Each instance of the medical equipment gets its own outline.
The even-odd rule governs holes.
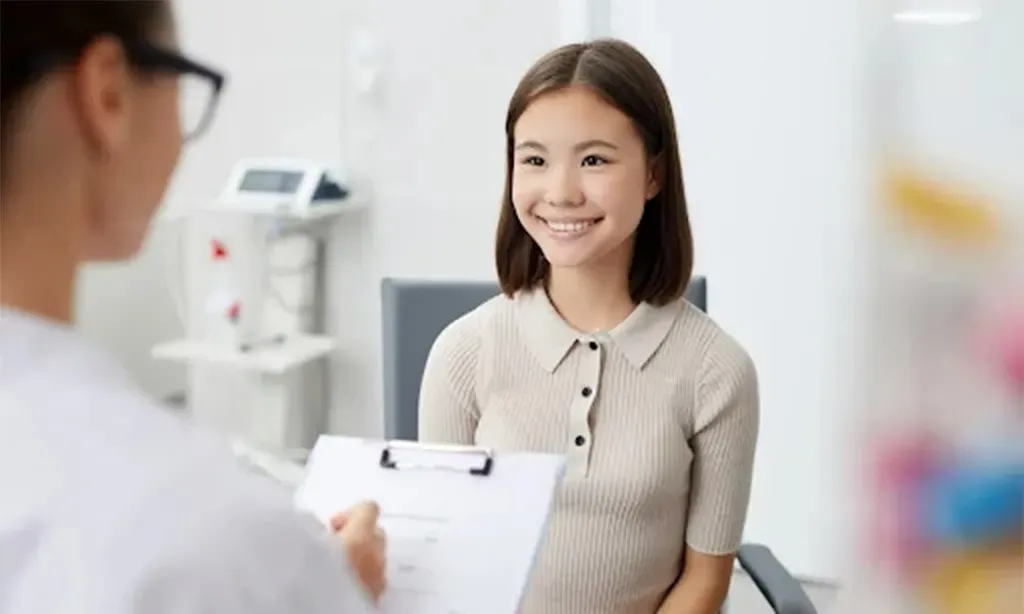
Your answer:
[[[324,166],[313,162],[291,159],[247,159],[239,162],[232,172],[220,200],[219,206],[224,209],[236,210],[258,214],[281,214],[294,217],[307,217],[311,215],[335,213],[338,207],[343,208],[350,191]]]
[[[328,405],[327,369],[323,369],[321,385],[309,386],[307,364],[324,363],[336,346],[335,340],[325,334],[324,292],[326,283],[325,256],[333,221],[366,207],[364,194],[319,162],[290,159],[246,159],[236,164],[218,198],[190,209],[183,217],[188,222],[183,259],[189,262],[185,296],[184,315],[189,337],[154,346],[152,353],[155,358],[183,362],[191,367],[212,366],[227,367],[241,374],[245,386],[226,384],[233,404],[242,410],[222,407],[223,399],[207,405],[194,395],[197,369],[191,368],[188,408],[199,419],[236,435],[241,442],[276,454],[301,457],[322,429],[323,417],[315,415]]]
[[[349,188],[321,163],[296,159],[245,159],[235,164],[219,200],[213,202],[206,222],[218,221],[202,247],[210,254],[209,266],[213,273],[209,280],[203,312],[205,335],[208,341],[226,343],[242,353],[285,342],[286,334],[266,314],[268,297],[289,312],[304,311],[316,296],[295,299],[296,307],[284,299],[271,278],[278,268],[272,261],[280,243],[299,234],[315,239],[312,232],[322,230],[322,226],[314,223],[337,215],[351,207]],[[311,292],[315,294],[321,290],[315,286]]]

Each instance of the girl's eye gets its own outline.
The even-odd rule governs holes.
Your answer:
[[[587,156],[583,159],[583,166],[599,166],[604,164],[608,161],[606,159],[600,156],[591,154]]]
[[[530,156],[523,159],[522,163],[529,166],[543,166],[544,160],[538,156]]]

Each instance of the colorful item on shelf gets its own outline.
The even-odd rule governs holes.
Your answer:
[[[886,172],[883,183],[885,200],[902,223],[911,229],[925,232],[934,237],[965,243],[986,243],[998,237],[999,223],[992,204],[986,200],[969,192],[946,185],[929,176],[906,168],[892,167]]]
[[[927,582],[923,583],[921,589],[923,600],[934,614],[1024,614],[1024,585],[1020,571],[1022,551],[1005,551],[993,548],[986,550],[974,550],[940,554],[933,560]]]
[[[921,527],[925,541],[935,549],[971,547],[977,544],[996,543],[1019,534],[1024,527],[1024,464],[973,462],[969,460],[932,474],[923,486],[920,510],[924,513],[917,526]]]
[[[1020,107],[1012,92],[1021,91],[1023,72],[995,61],[1020,40],[1018,24],[1024,16],[1024,2],[984,3],[955,0],[938,4],[900,0],[879,5],[877,82],[872,116],[878,153],[869,286],[872,297],[864,384],[874,401],[864,411],[866,470],[875,479],[870,524],[885,527],[886,566],[865,558],[856,569],[858,591],[843,614],[1024,614],[1024,216],[1024,193],[1019,178],[1024,143],[1009,116]],[[922,450],[912,442],[929,432],[947,445],[943,450]],[[961,23],[936,18],[954,13],[971,17]]]
[[[952,458],[936,470],[917,474],[922,481],[899,492],[916,514],[910,525],[915,541],[916,551],[907,576],[934,614],[1024,614],[1024,605],[1020,570],[1024,564],[1024,465],[985,463],[979,459]]]
[[[901,441],[897,440],[884,446],[877,454],[877,490],[880,508],[875,511],[877,548],[883,559],[895,565],[895,570],[901,574],[912,573],[927,549],[920,528],[920,516],[921,490],[932,475],[939,471],[943,448],[934,437],[910,436]]]
[[[999,374],[1004,378],[1015,393],[1024,397],[1024,307],[1018,307],[1000,319],[1002,320],[992,341],[992,352]]]

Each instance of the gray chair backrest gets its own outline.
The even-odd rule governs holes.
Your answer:
[[[438,334],[450,323],[500,293],[497,283],[489,282],[461,282],[431,281],[385,278],[382,282],[382,336],[384,420],[385,437],[389,439],[416,440],[418,435],[418,398],[421,379],[429,351]],[[687,291],[687,299],[702,310],[707,310],[707,287],[705,278],[695,276]]]

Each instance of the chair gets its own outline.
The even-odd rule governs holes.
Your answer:
[[[428,353],[438,334],[451,322],[499,293],[497,285],[492,282],[445,282],[385,278],[382,282],[382,315],[385,438],[391,439],[416,440],[418,433],[418,400],[420,384]],[[816,610],[800,584],[775,557],[767,547],[759,544],[744,544],[737,555],[739,563],[777,614],[816,614]],[[707,311],[707,284],[704,278],[696,277],[688,288],[687,298],[700,309]]]

